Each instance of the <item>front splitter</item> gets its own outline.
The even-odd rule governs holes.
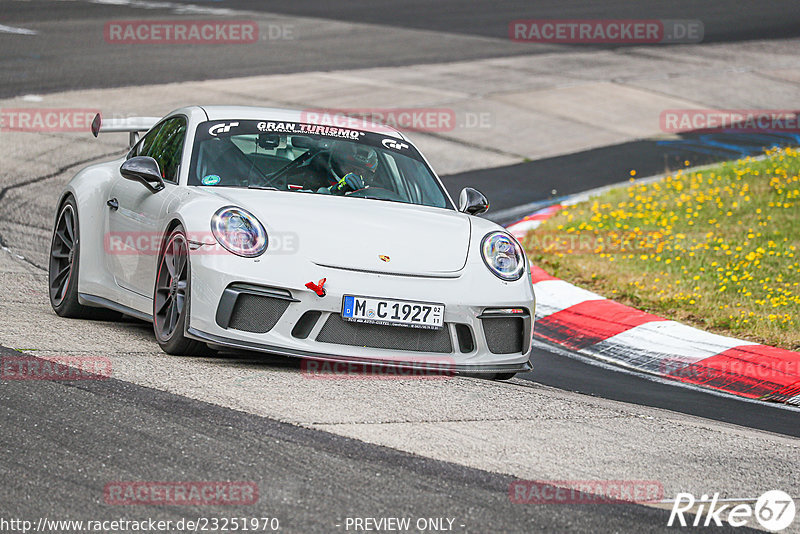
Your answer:
[[[396,360],[371,359],[318,353],[297,350],[244,341],[235,340],[207,333],[194,328],[189,328],[186,333],[187,337],[210,344],[283,356],[339,363],[380,366],[395,369],[416,369],[430,371],[438,371],[443,374],[480,375],[526,372],[533,369],[529,360],[519,364],[487,365],[458,365],[416,361],[407,356],[400,357]]]

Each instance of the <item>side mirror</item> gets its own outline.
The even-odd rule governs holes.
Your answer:
[[[472,215],[478,215],[486,212],[489,208],[489,202],[485,196],[480,192],[473,188],[468,187],[461,190],[459,198],[459,211]]]
[[[120,168],[120,172],[123,177],[130,180],[138,181],[147,187],[152,193],[156,193],[166,188],[157,161],[151,157],[145,156],[137,156],[129,159],[122,164]]]

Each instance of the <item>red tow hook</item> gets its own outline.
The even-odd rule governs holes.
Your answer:
[[[326,278],[322,278],[318,283],[309,282],[304,285],[309,289],[313,291],[320,297],[324,297],[326,294],[324,287],[325,281],[326,283]]]

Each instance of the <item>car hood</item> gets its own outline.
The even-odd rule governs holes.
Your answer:
[[[453,210],[358,198],[350,198],[292,192],[214,188],[208,187],[203,189],[253,213],[267,229],[270,240],[269,253],[299,253],[320,266],[385,273],[430,276],[453,276],[463,269],[467,259],[471,229],[470,217]],[[273,249],[275,241],[281,242]]]

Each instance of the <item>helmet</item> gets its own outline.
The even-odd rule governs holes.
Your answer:
[[[364,176],[364,171],[368,171],[368,175],[373,175],[377,170],[379,163],[377,151],[373,148],[365,145],[346,141],[335,141],[331,148],[331,163],[337,167],[338,174],[343,175],[352,172],[359,175]]]

